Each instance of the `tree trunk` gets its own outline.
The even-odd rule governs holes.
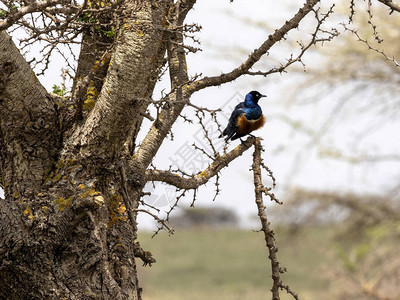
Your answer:
[[[158,1],[128,1],[123,9],[124,15],[120,17],[123,23],[116,37],[101,89],[93,100],[97,104],[92,108],[88,108],[81,117],[75,120],[72,127],[65,124],[67,109],[50,96],[41,85],[25,60],[5,32],[0,32],[0,56],[1,178],[6,197],[0,201],[0,295],[1,299],[140,299],[135,260],[135,253],[148,262],[153,261],[149,253],[142,251],[136,240],[136,214],[134,210],[138,205],[144,183],[145,164],[131,169],[129,187],[124,176],[126,171],[121,167],[127,143],[133,148],[135,135],[140,127],[144,113],[150,102],[145,101],[152,93],[166,49],[163,39],[163,21],[166,15],[166,5]],[[96,55],[86,57],[92,63],[82,65],[76,79],[77,83],[106,50],[101,49]],[[76,99],[76,105],[87,100],[84,94],[82,99]],[[89,43],[82,48],[91,48]]]

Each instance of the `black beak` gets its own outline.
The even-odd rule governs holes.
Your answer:
[[[263,97],[268,97],[265,95],[261,95],[260,98]]]

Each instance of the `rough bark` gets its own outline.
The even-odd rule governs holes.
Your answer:
[[[2,257],[0,263],[0,299],[140,299],[134,254],[144,253],[136,241],[136,231],[135,214],[128,223],[126,209],[131,198],[137,201],[141,192],[134,184],[127,192],[118,169],[112,167],[115,159],[119,156],[132,126],[140,127],[143,112],[149,103],[142,99],[151,95],[155,84],[148,84],[159,66],[154,60],[158,62],[163,55],[162,46],[162,21],[166,13],[166,6],[158,1],[144,3],[132,1],[126,4],[124,20],[111,60],[110,66],[94,107],[77,126],[72,135],[61,145],[60,120],[56,106],[36,78],[28,65],[5,32],[1,32],[1,52],[0,56],[2,83],[0,91],[1,119],[1,138],[7,148],[2,153],[2,183],[6,192],[6,203],[1,204],[0,241]],[[155,261],[147,254],[142,258],[147,262]],[[89,62],[82,70],[92,68]],[[93,55],[91,62],[98,57]]]
[[[60,126],[54,105],[50,100],[46,91],[39,83],[37,78],[8,35],[4,32],[0,32],[0,124],[4,146],[3,158],[2,183],[5,189],[6,199],[16,198],[20,195],[31,196],[37,192],[45,175],[51,168],[59,146],[59,134]]]
[[[72,146],[69,150],[74,155],[79,154],[80,158],[110,161],[120,154],[132,125],[130,120],[140,120],[134,125],[140,127],[142,115],[149,103],[143,100],[148,93],[147,89],[149,81],[154,71],[152,61],[156,60],[159,46],[162,42],[162,22],[165,15],[165,7],[161,5],[155,5],[150,2],[137,2],[133,1],[126,4],[121,32],[117,39],[106,78],[96,102],[95,106],[84,123],[73,134],[67,144]],[[65,152],[65,156],[70,155]]]
[[[115,13],[93,13],[83,14],[82,18],[86,24],[82,30],[81,48],[76,71],[74,78],[72,89],[72,101],[76,103],[75,121],[81,121],[93,107],[103,85],[109,65],[110,59],[110,52],[112,48],[113,40],[112,36],[104,33],[114,33],[119,22],[120,10],[116,9]],[[87,2],[88,9],[100,9],[106,5],[110,7],[113,3],[95,2]],[[96,19],[96,24],[93,23],[92,19]]]
[[[148,132],[145,138],[133,157],[131,164],[132,168],[141,168],[143,172],[147,169],[153,157],[154,157],[172,126],[178,117],[185,105],[185,101],[188,101],[190,96],[186,91],[185,84],[188,84],[189,78],[187,71],[187,67],[185,54],[183,46],[183,35],[182,31],[176,30],[169,34],[167,47],[169,71],[172,90],[167,103],[163,107],[157,118]],[[189,1],[178,1],[178,5],[174,6],[169,13],[172,28],[178,28],[182,26],[186,15],[196,2],[191,0]]]

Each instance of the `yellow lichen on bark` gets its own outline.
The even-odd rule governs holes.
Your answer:
[[[207,171],[202,171],[200,174],[200,176],[207,178],[208,176]]]
[[[29,206],[27,206],[23,213],[23,214],[29,218],[29,219],[33,219],[34,218],[32,210]]]
[[[53,200],[54,203],[57,207],[60,212],[64,211],[66,207],[70,206],[72,204],[73,196],[71,196],[66,199],[62,197],[61,197],[57,199]]]
[[[82,107],[84,110],[89,110],[89,111],[93,109],[95,105],[97,97],[98,97],[98,92],[94,85],[94,83],[92,80],[89,84],[86,95],[87,95],[86,99],[83,104]]]
[[[107,200],[107,204],[109,212],[109,217],[108,228],[110,228],[115,224],[118,222],[122,221],[126,221],[127,217],[125,213],[126,213],[126,208],[124,204],[120,195],[116,194],[112,194]]]

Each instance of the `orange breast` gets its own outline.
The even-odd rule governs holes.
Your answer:
[[[262,127],[263,126],[265,122],[265,118],[263,114],[259,119],[255,120],[247,120],[245,116],[245,114],[244,114],[240,116],[239,115],[237,122],[238,129],[238,133],[243,134],[247,134]]]

